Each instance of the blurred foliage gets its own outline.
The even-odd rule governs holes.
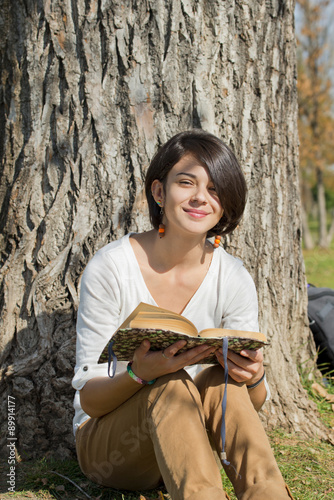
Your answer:
[[[300,164],[304,178],[308,179],[312,182],[316,181],[315,173],[317,169],[330,172],[329,168],[334,164],[334,134],[333,99],[331,94],[332,82],[330,78],[330,69],[328,53],[332,49],[328,43],[326,26],[324,22],[326,14],[326,8],[329,4],[328,0],[297,0],[301,10],[303,23],[300,32],[297,36],[298,43],[297,58],[298,79],[297,83],[299,112],[298,122],[300,139]]]
[[[330,76],[333,69],[333,45],[329,40],[330,18],[329,9],[332,5],[329,0],[297,0],[298,17],[302,23],[298,24],[297,35],[297,64],[298,78],[297,82],[298,98],[298,124],[300,143],[300,169],[302,201],[305,213],[309,214],[313,211],[319,219],[319,234],[322,246],[327,246],[329,242],[326,233],[326,209],[330,214],[334,207],[334,117],[333,82]]]

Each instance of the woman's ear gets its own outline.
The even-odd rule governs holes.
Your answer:
[[[152,182],[151,189],[152,195],[155,201],[157,202],[161,202],[161,206],[163,206],[164,202],[164,193],[163,186],[162,182],[157,179],[156,179]]]

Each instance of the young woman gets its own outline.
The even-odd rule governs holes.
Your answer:
[[[120,489],[137,490],[154,488],[163,481],[173,500],[215,500],[228,498],[222,488],[220,469],[215,459],[214,450],[221,451],[222,402],[224,391],[224,359],[221,352],[216,351],[217,365],[202,369],[201,361],[214,351],[205,345],[177,354],[185,343],[180,341],[159,352],[152,352],[147,340],[138,348],[128,369],[118,362],[118,373],[112,378],[108,377],[106,364],[97,365],[100,353],[112,334],[141,301],[183,314],[199,329],[222,326],[226,328],[254,331],[258,329],[256,290],[252,279],[239,260],[227,254],[219,245],[219,238],[212,244],[207,238],[228,233],[237,227],[244,210],[246,199],[246,184],[240,167],[233,153],[221,140],[201,130],[192,130],[178,134],[168,141],[153,159],[146,176],[146,193],[153,230],[144,233],[127,235],[101,249],[89,263],[83,275],[77,326],[77,360],[73,385],[76,390],[74,426],[79,463],[87,477],[100,484]],[[229,376],[227,387],[228,400],[225,418],[227,460],[224,467],[240,500],[283,500],[291,497],[279,471],[257,413],[266,399],[267,393],[262,352],[244,350],[239,355],[229,351],[227,357]]]

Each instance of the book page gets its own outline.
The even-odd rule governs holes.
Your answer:
[[[199,336],[205,338],[214,338],[229,337],[233,337],[247,339],[255,339],[265,343],[268,341],[266,335],[260,332],[253,332],[238,330],[234,330],[219,328],[208,328],[210,329],[205,329],[200,332]]]
[[[134,328],[159,328],[174,331],[178,333],[183,333],[192,336],[198,336],[198,333],[193,323],[186,318],[176,313],[160,308],[146,304],[141,303],[131,315],[126,322],[124,322],[121,328],[127,327]]]

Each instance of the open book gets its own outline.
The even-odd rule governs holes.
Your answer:
[[[258,349],[268,344],[266,336],[262,333],[216,328],[206,329],[198,332],[193,324],[186,318],[174,312],[144,303],[140,303],[137,307],[117,330],[101,353],[98,363],[108,362],[108,349],[111,342],[113,351],[119,361],[129,361],[133,359],[134,352],[144,339],[148,339],[151,344],[150,350],[162,350],[179,340],[186,340],[188,344],[177,353],[183,352],[202,343],[222,349],[222,337],[228,337],[228,348],[238,353],[243,349]],[[206,364],[213,364],[218,362],[214,354],[213,354],[199,363]]]

